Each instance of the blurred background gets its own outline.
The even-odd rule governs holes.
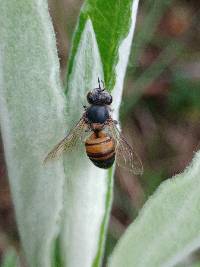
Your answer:
[[[114,199],[107,240],[105,259],[108,257],[116,243],[127,227],[135,218],[147,199],[164,180],[184,170],[193,157],[194,152],[200,148],[200,39],[200,1],[196,0],[140,0],[140,5],[135,34],[124,87],[124,92],[120,115],[124,134],[140,156],[144,166],[144,174],[141,178],[134,176],[120,169],[116,169]],[[61,78],[65,79],[66,63],[68,58],[72,36],[82,2],[82,0],[49,0],[50,11],[56,33],[61,70]],[[0,265],[2,256],[12,245],[20,252],[20,244],[7,177],[2,145],[0,143]]]

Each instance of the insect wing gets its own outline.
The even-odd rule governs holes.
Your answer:
[[[139,157],[133,150],[124,137],[120,132],[117,127],[113,120],[111,121],[108,128],[109,132],[115,141],[116,143],[116,161],[117,165],[123,168],[125,168],[137,175],[142,175],[143,171],[143,166],[141,161]]]
[[[46,157],[44,161],[45,162],[46,162],[51,159],[53,159],[60,156],[64,151],[70,151],[74,148],[77,143],[77,142],[82,136],[86,127],[86,124],[83,117],[82,117],[75,127],[74,127],[66,137],[60,141]]]

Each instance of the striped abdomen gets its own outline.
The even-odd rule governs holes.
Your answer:
[[[115,158],[115,144],[113,139],[112,138],[101,131],[101,132],[98,133],[98,136],[94,133],[87,139],[85,143],[86,151],[87,154],[90,159],[97,167],[106,169],[111,167],[113,165]]]

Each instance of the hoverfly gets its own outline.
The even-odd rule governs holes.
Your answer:
[[[60,155],[65,151],[69,151],[76,146],[78,140],[83,136],[84,132],[90,131],[91,135],[86,139],[85,144],[86,153],[87,155],[94,165],[100,168],[107,169],[111,167],[115,160],[118,165],[127,169],[135,174],[142,174],[143,170],[141,161],[137,155],[132,149],[118,129],[117,126],[117,121],[113,120],[110,114],[111,110],[110,106],[112,102],[112,97],[106,90],[102,81],[103,88],[101,88],[99,77],[98,80],[99,87],[94,89],[87,94],[87,100],[90,105],[89,107],[84,106],[85,111],[77,124],[64,139],[60,141],[46,157],[44,161],[55,158]]]

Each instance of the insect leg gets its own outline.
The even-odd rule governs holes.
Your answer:
[[[83,105],[84,110],[87,111],[88,107],[85,105]]]

